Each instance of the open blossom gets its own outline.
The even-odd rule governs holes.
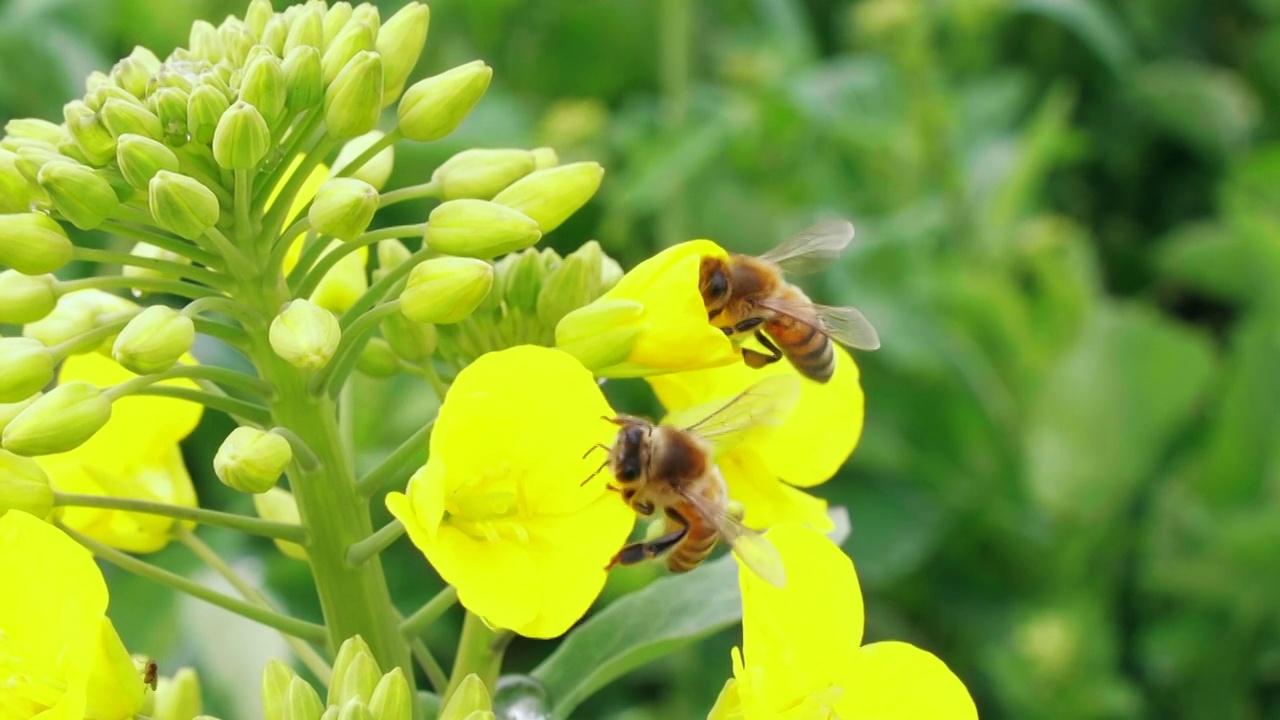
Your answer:
[[[800,385],[799,398],[782,423],[717,453],[716,459],[733,498],[745,507],[747,525],[764,528],[782,522],[804,522],[821,531],[831,528],[825,502],[797,489],[812,487],[830,479],[854,451],[862,432],[864,401],[857,364],[843,348],[835,346],[836,370],[830,382],[818,383],[801,376],[789,362],[781,361],[757,370],[740,363],[722,367],[649,377],[648,381],[669,414],[666,421],[689,425],[701,418],[683,417],[683,411],[736,395],[766,377],[785,375],[797,377]]]
[[[204,408],[199,404],[174,398],[130,394],[113,402],[111,420],[85,443],[70,451],[36,458],[57,492],[122,497],[193,507],[197,505],[194,489],[177,443],[195,430]],[[59,509],[59,518],[64,524],[115,548],[138,553],[155,552],[168,543],[175,520],[157,515],[94,508],[68,507]],[[98,352],[70,356],[61,367],[58,382],[84,381],[104,389],[137,376]],[[166,385],[195,389],[196,385],[188,379],[163,380]]]
[[[107,586],[90,553],[55,527],[25,512],[14,510],[0,515],[0,577],[4,577],[5,589],[0,595],[0,718],[47,718],[51,720],[127,720],[143,707],[144,681],[105,612],[108,601]]]
[[[903,642],[878,642],[863,646],[864,612],[858,579],[852,563],[830,539],[805,526],[790,524],[773,528],[766,534],[783,558],[788,581],[784,587],[775,587],[740,565],[739,576],[743,602],[743,644],[733,651],[734,678],[728,681],[708,720],[977,720],[976,707],[963,684],[942,661],[930,653]]]
[[[390,493],[387,508],[406,525],[410,538],[447,582],[457,588],[460,603],[490,624],[531,637],[548,638],[562,634],[585,613],[604,586],[606,565],[634,527],[634,512],[602,483],[581,484],[599,465],[598,459],[584,459],[584,452],[596,444],[611,442],[617,428],[602,417],[613,413],[589,372],[571,356],[558,350],[533,346],[520,346],[484,355],[459,374],[444,400],[431,438],[429,461],[411,478],[406,493]]]

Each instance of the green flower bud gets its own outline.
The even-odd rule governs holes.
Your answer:
[[[70,451],[82,444],[104,426],[111,416],[111,402],[98,388],[86,382],[75,381],[58,386],[38,399],[14,418],[3,430],[3,448],[13,453],[29,457]]]
[[[399,370],[399,361],[394,351],[386,340],[379,338],[371,338],[364,347],[357,361],[357,370],[370,377],[385,378],[394,376]]]
[[[26,275],[14,270],[0,271],[0,324],[22,325],[39,320],[53,311],[57,298],[54,291],[54,276],[47,274],[32,276]]]
[[[53,312],[41,319],[23,326],[23,336],[38,340],[49,348],[65,343],[72,342],[71,354],[90,352],[103,346],[110,347],[110,341],[104,342],[100,340],[87,344],[73,342],[83,335],[105,324],[127,318],[139,311],[138,306],[127,299],[96,289],[73,291],[58,298]]]
[[[0,148],[0,213],[20,212],[33,209],[33,205],[40,201],[43,195],[38,186],[26,178],[17,166],[18,155],[10,150]]]
[[[0,433],[23,411],[29,407],[44,394],[40,393],[20,402],[14,403],[0,403]]]
[[[62,140],[66,135],[66,131],[62,126],[43,119],[29,118],[16,118],[8,121],[4,127],[5,135],[11,138],[27,138],[41,141],[53,145]]]
[[[129,321],[117,337],[112,348],[112,356],[120,365],[139,375],[162,372],[173,366],[185,353],[189,352],[195,341],[195,331],[192,319],[166,306],[154,305],[148,307]]]
[[[200,73],[198,80],[200,85],[208,85],[218,90],[229,103],[237,97],[237,93],[232,90],[230,85],[231,73],[226,66],[219,65]]]
[[[404,93],[397,110],[400,130],[410,140],[426,142],[441,138],[449,134],[460,124],[487,89],[493,70],[482,61],[477,60],[417,82]]]
[[[601,294],[601,265],[603,254],[597,241],[590,241],[565,258],[563,262],[548,275],[538,296],[536,310],[539,319],[547,326],[554,326],[567,314],[590,303]]]
[[[188,45],[191,54],[196,58],[205,60],[211,63],[218,63],[224,57],[222,42],[217,30],[211,23],[203,20],[198,20],[193,23],[189,36]]]
[[[0,517],[10,510],[18,510],[29,513],[40,518],[46,518],[51,514],[54,503],[54,494],[47,476],[39,464],[34,460],[0,450]]]
[[[382,676],[373,692],[368,708],[377,720],[412,720],[413,700],[409,686],[401,668],[397,667]]]
[[[224,55],[223,59],[232,67],[243,67],[246,63],[249,53],[256,42],[254,35],[245,28],[242,22],[233,17],[228,17],[219,28],[219,35],[222,42]]]
[[[284,44],[285,54],[297,47],[310,46],[319,49],[325,47],[322,14],[314,8],[303,8],[290,24],[288,35]]]
[[[400,314],[387,316],[380,325],[381,333],[397,356],[407,361],[415,363],[429,358],[435,352],[438,340],[437,331],[434,325],[415,322]]]
[[[79,229],[95,229],[118,209],[119,203],[115,193],[108,182],[85,166],[68,162],[52,162],[42,167],[38,174],[38,182],[60,214]]]
[[[102,122],[113,137],[118,138],[124,134],[139,134],[159,141],[163,136],[163,131],[158,117],[147,108],[120,100],[110,98],[103,106],[100,112]]]
[[[154,708],[151,714],[156,720],[193,720],[202,710],[201,686],[196,672],[190,668],[180,668],[172,678],[159,677],[154,694]]]
[[[357,699],[352,699],[342,706],[340,711],[338,712],[336,720],[381,720],[375,718],[370,712],[367,705],[363,702]]]
[[[268,23],[275,15],[273,7],[270,0],[251,0],[244,16],[244,24],[247,29],[260,39]]]
[[[96,112],[81,101],[72,101],[64,106],[64,118],[67,129],[77,146],[94,165],[101,165],[107,163],[114,157],[116,140],[99,119]]]
[[[119,137],[117,147],[117,160],[121,173],[130,186],[139,190],[147,189],[152,180],[161,170],[177,174],[180,170],[180,163],[174,152],[164,144],[140,135],[127,134]]]
[[[511,310],[518,310],[531,314],[536,311],[539,294],[543,285],[543,278],[552,261],[558,266],[562,259],[550,249],[540,252],[532,247],[519,253],[512,253],[502,258],[496,267],[504,301]]]
[[[295,677],[290,684],[286,697],[283,720],[315,720],[321,716],[325,709],[318,694],[313,687],[300,678]]]
[[[295,367],[307,370],[318,370],[328,363],[339,343],[341,336],[339,323],[332,313],[305,299],[293,300],[272,322],[269,331],[269,341],[275,353]]]
[[[224,113],[217,126],[213,140],[212,148],[215,159],[222,168],[230,170],[252,170],[257,168],[271,147],[271,133],[266,121],[255,106],[243,101],[237,101]]]
[[[465,677],[450,697],[440,714],[438,720],[468,720],[472,714],[478,711],[483,712],[492,711],[492,702],[488,691],[477,674],[473,673]]]
[[[279,487],[274,487],[263,493],[253,494],[253,501],[256,512],[261,518],[275,522],[300,524],[300,516],[295,499],[290,492]],[[273,541],[280,552],[289,558],[301,561],[307,561],[307,554],[304,547],[296,543],[277,539]],[[264,708],[266,697],[266,677],[264,673]]]
[[[374,271],[375,281],[397,266],[409,260],[412,254],[400,240],[392,238],[378,242],[376,246],[376,255],[378,262],[378,269]]]
[[[379,152],[358,169],[351,173],[351,177],[363,180],[379,190],[383,189],[389,179],[394,167],[394,145],[389,145]],[[345,143],[333,165],[335,175],[341,173],[345,167],[373,145],[384,137],[384,132],[373,130]]]
[[[48,216],[40,213],[0,214],[0,263],[27,275],[36,275],[53,272],[61,268],[71,260],[73,246],[61,225]]]
[[[194,76],[186,74],[175,66],[164,65],[153,75],[148,84],[148,100],[152,100],[151,96],[163,89],[170,89],[179,90],[184,93],[189,94],[194,87]]]
[[[368,132],[376,127],[380,114],[383,85],[382,59],[373,51],[363,51],[354,56],[326,89],[324,99],[325,122],[330,135],[337,138],[351,138]]]
[[[380,13],[377,6],[368,2],[364,2],[354,7],[350,21],[352,23],[362,23],[370,27],[376,37],[380,29],[381,23]]]
[[[54,378],[55,358],[45,345],[33,339],[21,337],[0,337],[0,368],[4,369],[0,376],[0,403],[12,403],[24,400],[43,390]]]
[[[269,20],[261,35],[259,42],[264,46],[268,48],[277,56],[284,56],[286,39],[289,33],[290,26],[283,15],[276,15]]]
[[[559,163],[558,155],[554,149],[550,147],[539,147],[531,151],[534,159],[536,170],[541,170],[557,166]]]
[[[430,14],[428,6],[418,2],[410,2],[393,15],[378,31],[375,48],[384,59],[384,101],[389,104],[397,98],[418,62],[428,33]]]
[[[362,234],[369,225],[379,205],[379,193],[374,187],[358,179],[337,177],[327,181],[320,186],[311,205],[308,217],[312,227],[320,233],[346,241],[353,241]]]
[[[39,171],[47,164],[54,163],[69,163],[73,162],[65,156],[42,147],[24,146],[18,149],[15,163],[15,167],[25,180],[38,188]]]
[[[332,42],[328,43],[322,55],[322,77],[326,85],[333,83],[341,72],[354,57],[361,53],[374,51],[376,44],[376,31],[366,24],[359,22],[349,22],[344,25]],[[382,108],[380,103],[377,107]]]
[[[512,183],[535,170],[535,162],[532,152],[516,149],[474,149],[463,151],[453,156],[436,170],[431,179],[440,184],[442,200],[466,198],[489,200]]]
[[[101,71],[94,70],[88,75],[85,82],[85,89],[87,93],[92,93],[102,86],[114,84],[114,82],[109,75]]]
[[[179,147],[187,141],[188,123],[189,91],[172,87],[161,87],[150,98],[151,106],[160,121],[164,141]]]
[[[324,713],[320,716],[319,720],[340,720],[341,709],[336,706],[332,706],[325,709]]]
[[[140,50],[148,54],[155,62],[151,65],[139,58],[132,55],[121,60],[112,68],[111,77],[117,86],[136,97],[146,97],[147,85],[152,73],[159,69],[159,61],[150,51],[143,48],[135,48],[135,55]]]
[[[303,45],[295,48],[286,55],[282,65],[285,75],[285,81],[287,89],[286,104],[290,115],[318,106],[324,98],[324,86],[321,74],[320,53],[315,47]]]
[[[490,292],[494,277],[493,267],[485,261],[463,257],[439,257],[422,262],[411,271],[405,289],[400,296],[402,314],[414,322],[443,324],[460,322],[468,317]]]
[[[213,461],[214,472],[222,483],[240,492],[253,493],[263,493],[273,488],[292,460],[292,449],[290,443],[280,435],[241,425],[232,431],[220,446]]]
[[[188,104],[188,131],[196,142],[203,144],[209,144],[213,139],[220,120],[229,108],[229,102],[225,94],[213,85],[201,85],[192,90]]]
[[[256,58],[245,68],[240,87],[240,100],[254,106],[265,120],[272,125],[283,117],[289,90],[284,69],[280,60],[273,55],[267,53]]]
[[[614,300],[599,300],[569,313],[557,324],[555,332],[556,346],[573,355],[586,367],[593,370],[607,368],[625,361],[644,327],[638,320],[643,316],[644,306],[636,301],[618,299]]]
[[[194,240],[216,224],[221,214],[217,198],[211,191],[195,179],[176,173],[162,170],[158,172],[149,184],[149,206],[153,217],[161,226],[188,240]]]
[[[282,720],[289,687],[297,675],[290,666],[277,659],[269,659],[263,671],[261,693],[264,720]],[[255,496],[255,503],[257,498],[262,496]]]
[[[382,674],[370,649],[359,635],[345,640],[340,647],[332,666],[332,674],[327,697],[328,704],[341,706],[351,699],[367,701],[370,697]]]
[[[534,220],[515,209],[485,200],[461,199],[444,202],[430,213],[424,240],[430,248],[440,253],[487,259],[510,252],[521,250],[537,242],[542,234]]]
[[[85,98],[85,102],[101,116],[101,112],[108,100],[115,100],[123,104],[141,108],[145,107],[144,102],[136,96],[114,85],[104,85]]]
[[[331,45],[353,16],[353,9],[350,2],[335,2],[324,15],[323,22],[323,37],[325,46]]]
[[[596,162],[580,162],[537,171],[520,179],[494,197],[493,202],[519,210],[535,220],[544,234],[554,230],[585,204],[598,191],[605,170]]]

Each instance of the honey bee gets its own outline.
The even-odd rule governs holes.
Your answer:
[[[750,367],[759,368],[786,357],[802,375],[820,383],[826,383],[834,373],[835,359],[832,341],[855,349],[876,350],[880,344],[877,332],[863,314],[853,307],[834,307],[815,304],[796,286],[786,281],[783,273],[799,273],[817,270],[833,260],[854,238],[854,226],[846,221],[825,221],[808,228],[760,256],[730,254],[727,259],[704,257],[700,270],[700,287],[710,322],[730,336],[751,332],[769,354],[746,348],[742,349],[744,360]]]
[[[748,567],[769,582],[780,587],[786,582],[780,555],[759,531],[746,527],[738,515],[730,512],[727,486],[713,458],[713,439],[720,438],[715,447],[725,447],[746,430],[777,423],[799,394],[799,381],[792,376],[776,376],[764,379],[731,399],[691,410],[683,415],[702,419],[685,427],[669,424],[655,424],[643,418],[625,415],[604,418],[620,426],[612,446],[596,445],[609,453],[606,461],[586,482],[608,466],[618,483],[609,485],[639,514],[646,517],[662,512],[664,534],[654,539],[624,545],[606,568],[639,563],[665,554],[668,568],[675,573],[691,571],[707,558],[721,538]]]

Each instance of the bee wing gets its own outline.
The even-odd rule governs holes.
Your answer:
[[[788,317],[796,321],[813,327],[836,342],[851,348],[862,350],[874,350],[880,347],[878,333],[862,312],[851,306],[829,306],[812,303],[804,299],[782,298],[767,298],[757,301],[758,306]],[[814,316],[820,322],[814,325]]]
[[[854,226],[846,220],[829,220],[820,222],[798,233],[771,250],[759,256],[760,259],[777,265],[787,274],[799,274],[817,271],[834,261],[842,250],[849,245],[855,234]]]
[[[755,428],[780,425],[798,398],[800,387],[798,379],[790,375],[774,375],[762,379],[728,400],[718,400],[691,408],[668,419],[675,421],[694,421],[681,429],[707,439],[718,439],[717,445],[725,445],[731,435]]]
[[[782,558],[776,549],[761,532],[748,527],[715,503],[700,495],[689,493],[683,495],[696,510],[707,520],[713,524],[722,538],[736,556],[749,568],[760,577],[776,587],[784,587],[786,575]]]

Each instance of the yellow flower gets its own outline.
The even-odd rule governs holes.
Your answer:
[[[444,400],[431,438],[429,461],[410,480],[406,494],[390,493],[386,506],[406,527],[411,539],[448,583],[456,587],[461,604],[490,624],[530,637],[549,638],[562,634],[587,611],[606,580],[605,566],[627,538],[634,523],[634,513],[601,483],[579,484],[598,467],[599,459],[583,459],[584,452],[595,444],[611,442],[617,428],[600,417],[613,414],[589,371],[562,351],[534,346],[520,346],[482,356],[459,374]]]
[[[699,289],[700,266],[703,256],[727,257],[727,252],[709,240],[694,240],[674,246],[639,264],[599,299],[565,316],[556,327],[556,345],[574,355],[598,376],[632,377],[717,367],[740,363],[741,353],[723,333],[708,322],[706,308]]]
[[[13,510],[0,517],[0,575],[5,581],[5,591],[0,594],[0,717],[58,720],[123,720],[133,717],[143,704],[143,679],[105,613],[108,600],[107,586],[91,555],[58,529],[25,512]]]
[[[783,557],[788,583],[782,588],[773,586],[740,565],[739,578],[743,602],[743,646],[733,652],[734,678],[728,681],[708,720],[967,720],[977,720],[976,707],[963,684],[942,661],[930,653],[903,642],[880,642],[862,646],[864,610],[857,576],[851,561],[830,539],[803,525],[792,524],[775,527],[766,534]]]
[[[750,440],[726,448],[717,454],[717,462],[728,485],[732,499],[742,503],[746,511],[745,523],[753,527],[767,527],[784,522],[804,522],[820,530],[831,529],[825,502],[795,488],[816,486],[830,479],[850,456],[859,441],[863,423],[864,398],[857,365],[844,349],[836,345],[836,370],[831,380],[821,384],[803,377],[787,362],[774,363],[757,370],[740,363],[724,367],[646,378],[670,415],[666,421],[687,425],[702,419],[682,416],[686,410],[737,395],[763,378],[778,375],[792,375],[800,379],[799,399],[781,425],[755,434]]]
[[[195,402],[162,397],[130,395],[114,401],[110,421],[84,444],[69,452],[36,458],[57,492],[130,498],[193,507],[197,505],[194,489],[178,445],[198,424],[203,407]],[[67,507],[58,510],[60,522],[101,542],[129,552],[144,553],[157,551],[167,544],[175,521],[161,516],[93,508]],[[61,368],[59,382],[81,380],[103,388],[137,377],[111,359],[96,352],[68,357]],[[162,384],[195,389],[196,385],[188,379],[172,379]],[[189,354],[183,361],[194,363]]]

